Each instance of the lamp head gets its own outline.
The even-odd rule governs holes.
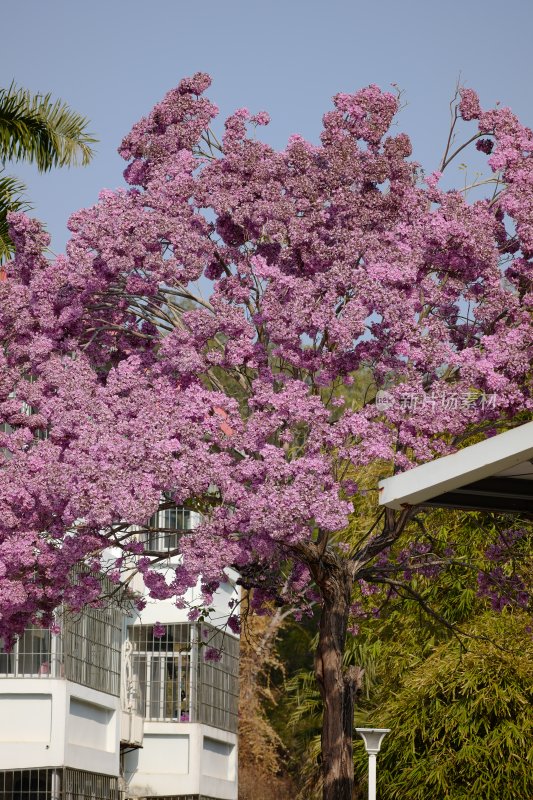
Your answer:
[[[383,738],[391,729],[363,728],[355,728],[356,732],[363,738],[366,750],[369,755],[375,755],[379,752]]]

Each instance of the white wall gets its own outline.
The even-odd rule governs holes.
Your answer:
[[[0,695],[0,742],[1,743],[46,744],[51,741],[52,731],[52,694],[29,694],[12,693]]]
[[[111,752],[115,749],[114,730],[116,723],[115,716],[116,712],[109,708],[71,696],[70,701],[68,723],[69,721],[69,744],[86,747],[106,752]]]
[[[65,681],[46,678],[27,679],[5,678],[0,681],[0,727],[2,731],[0,738],[0,770],[61,766],[64,758],[64,728],[66,712],[66,690]]]
[[[67,681],[67,708],[65,732],[65,766],[86,770],[118,777],[120,769],[120,698]]]
[[[0,680],[0,770],[66,766],[113,776],[119,776],[119,698],[63,680],[42,677],[34,679],[5,678]]]
[[[201,604],[200,580],[195,587],[191,588],[184,596],[186,607],[179,610],[172,599],[160,601],[148,601],[147,606],[143,610],[134,621],[141,624],[148,625],[158,622],[165,624],[189,622],[188,614],[191,608]],[[210,620],[205,620],[216,626],[222,628],[226,625],[231,610],[228,604],[230,600],[237,601],[240,596],[240,589],[234,584],[239,575],[233,570],[229,568],[225,570],[229,581],[221,585],[214,594],[212,603],[213,611]],[[132,583],[132,588],[142,594],[146,595],[141,575],[136,575]],[[167,567],[162,566],[161,571],[168,571],[168,581],[172,576],[173,571]]]
[[[163,722],[145,721],[143,747],[125,754],[124,762],[128,796],[132,797],[190,795],[202,795],[228,800],[237,800],[238,789],[237,774],[237,735],[199,723]],[[190,608],[178,609],[172,600],[149,602],[143,611],[131,621],[135,624],[149,625],[155,623],[172,624],[189,622],[188,615]],[[232,570],[227,570],[228,582],[219,587],[213,598],[214,612],[209,622],[218,627],[224,628],[230,611],[227,601],[239,599],[239,589],[234,585],[238,575]],[[201,603],[200,581],[197,586],[188,592],[184,599],[190,606]],[[141,579],[137,575],[135,589],[142,591]]]
[[[196,723],[167,723],[145,722],[143,748],[125,755],[125,778],[128,785],[128,794],[134,797],[160,795],[201,794],[226,800],[237,800],[237,738],[234,734]]]
[[[100,774],[119,776],[121,707],[119,698],[68,681],[43,676],[39,678],[0,678],[0,770],[66,766]],[[237,800],[237,738],[235,734],[197,723],[145,722],[143,749],[128,752],[125,757],[126,779],[132,796],[198,794],[229,800]],[[188,622],[188,609],[177,609],[172,600],[149,604],[135,622],[142,624]],[[214,624],[223,627],[229,613],[228,600],[238,596],[231,582],[237,576],[232,572],[229,583],[220,588],[214,597],[215,613]],[[186,600],[191,603],[199,602],[199,586],[188,593]]]

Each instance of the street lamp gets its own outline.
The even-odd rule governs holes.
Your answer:
[[[362,737],[369,760],[368,767],[368,800],[376,800],[376,756],[380,749],[383,738],[391,729],[361,728],[355,728],[356,732]]]

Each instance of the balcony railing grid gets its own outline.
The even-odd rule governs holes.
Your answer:
[[[120,671],[123,612],[117,607],[108,607],[100,609],[87,607],[81,614],[65,616],[64,629],[65,677],[77,683],[116,696],[120,696]]]
[[[204,795],[192,795],[187,795],[160,796],[148,796],[142,800],[218,800],[218,798],[209,797]]]
[[[202,722],[224,730],[237,732],[238,694],[238,640],[209,625],[194,623],[167,624],[163,637],[155,637],[153,625],[134,625],[129,627],[128,634],[132,647],[131,657],[133,680],[141,698],[141,706],[148,721],[183,722]],[[210,661],[206,656],[208,648],[219,648],[222,655],[220,661]]]
[[[164,637],[155,637],[153,625],[137,625],[129,627],[129,637],[133,646],[132,659],[133,678],[140,695],[142,712],[147,720],[172,721],[195,721],[196,712],[194,700],[196,695],[194,678],[191,668],[191,655],[194,649],[194,638],[191,624],[182,624],[166,625]]]
[[[199,721],[227,731],[237,732],[238,718],[238,676],[239,640],[211,626],[201,625],[201,637],[206,646],[199,650],[199,700],[198,704],[199,712]],[[220,661],[212,660],[207,657],[210,648],[217,650],[221,653]]]
[[[31,626],[17,639],[11,651],[4,650],[2,639],[0,642],[0,678],[51,677],[62,677],[63,673],[62,644],[61,636],[52,634],[49,630],[35,626]]]
[[[34,626],[28,627],[16,641],[11,651],[7,651],[0,639],[0,678],[64,678],[88,687],[116,696],[120,695],[120,650],[122,642],[122,628],[123,612],[118,608],[88,608],[78,614],[63,614],[58,616],[62,630],[62,634],[52,634],[50,630]]]
[[[75,769],[67,768],[63,770],[63,796],[60,800],[120,800],[121,794],[119,787],[119,781],[117,777],[109,776]]]
[[[182,535],[193,530],[200,524],[201,516],[198,512],[182,507],[171,507],[159,511],[150,519],[149,526],[152,530],[147,531],[144,535],[146,544],[148,550],[163,553],[174,551],[178,548],[178,544]]]
[[[0,771],[0,800],[120,800],[118,778],[85,771],[67,768],[45,768],[41,769],[14,770]]]

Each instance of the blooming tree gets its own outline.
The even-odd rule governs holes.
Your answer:
[[[351,798],[353,773],[351,745],[354,697],[362,676],[357,668],[343,669],[344,644],[355,591],[390,579],[393,550],[414,510],[386,511],[356,547],[347,547],[342,536],[359,492],[373,490],[371,464],[382,463],[384,475],[456,450],[468,432],[487,432],[528,408],[529,274],[533,252],[533,136],[507,108],[483,112],[473,90],[462,90],[441,171],[463,147],[454,145],[454,131],[465,121],[477,120],[478,129],[470,139],[489,160],[493,193],[469,203],[466,191],[440,189],[438,172],[424,179],[405,134],[389,134],[399,98],[374,86],[334,97],[334,109],[325,114],[320,146],[293,135],[283,151],[274,150],[255,136],[269,115],[239,109],[226,122],[220,142],[211,129],[218,110],[204,95],[211,80],[201,73],[183,81],[134,127],[121,146],[129,188],[102,192],[96,206],[72,215],[67,253],[51,261],[42,253],[49,240],[38,223],[19,213],[10,217],[16,255],[0,284],[2,479],[0,487],[0,633],[9,639],[33,619],[47,624],[61,601],[77,607],[98,598],[100,587],[93,573],[70,578],[80,561],[97,570],[104,548],[121,549],[110,575],[115,580],[135,566],[153,598],[179,597],[201,577],[206,604],[231,563],[254,592],[255,604],[291,603],[304,610],[317,601],[322,609],[315,669],[324,704],[323,755],[325,800]],[[201,526],[179,542],[184,561],[166,574],[154,568],[159,559],[136,533],[162,504],[193,504],[204,512]]]

